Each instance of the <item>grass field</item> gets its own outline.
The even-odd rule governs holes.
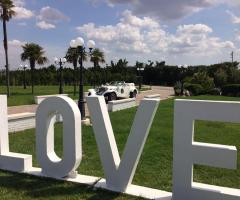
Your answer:
[[[11,95],[8,99],[8,106],[30,105],[33,104],[34,104],[34,96],[45,95],[58,94],[59,92],[59,86],[35,86],[35,93],[33,96],[31,93],[31,87],[28,87],[25,91],[22,86],[12,86],[10,92],[11,90]],[[77,93],[75,97],[74,95],[74,91],[73,86],[64,86],[64,93],[70,95],[68,96],[74,99],[78,99],[78,86],[77,89]],[[0,94],[6,94],[6,87],[4,86],[0,86]],[[140,90],[143,91],[150,90],[150,87],[148,86],[142,86],[144,87]],[[87,90],[93,87],[89,86],[86,86],[85,85],[84,90],[85,92],[89,91]]]
[[[158,110],[139,164],[134,179],[133,183],[144,186],[170,191],[172,190],[172,157],[173,125],[173,100],[167,100],[161,102]],[[139,198],[117,194],[101,190],[95,190],[91,187],[63,182],[54,181],[50,179],[41,179],[29,176],[0,171],[0,193],[1,199],[65,199],[114,200],[130,200]],[[240,151],[240,124],[236,124],[198,121],[195,127],[196,134],[195,137],[196,141],[237,146]],[[240,153],[238,153],[238,170],[230,170],[200,166],[194,166],[194,180],[198,182],[236,188],[240,189]],[[92,127],[87,127],[83,126],[83,159],[78,171],[83,174],[104,177],[95,140],[93,134]],[[135,108],[110,114],[116,139],[120,153],[122,153],[136,112]],[[10,135],[10,150],[14,152],[24,153],[33,155],[33,162],[34,166],[38,166],[35,154],[35,141],[34,130],[30,130],[19,133]],[[55,125],[55,150],[60,157],[62,154],[62,145],[61,124]],[[198,99],[240,101],[240,98],[217,97],[209,96],[194,97]]]
[[[14,86],[10,88],[11,94],[11,95],[8,99],[8,106],[28,105],[34,104],[34,96],[43,95],[59,94],[59,86],[35,86],[35,93],[33,96],[31,93],[31,89],[30,85],[25,91],[22,86]],[[64,92],[65,94],[69,94],[70,97],[74,99],[78,99],[78,91],[76,97],[75,95],[74,97],[74,91],[73,86],[64,86]],[[4,86],[0,86],[0,94],[6,94],[6,87]],[[89,88],[90,90],[90,86],[86,86],[83,90],[88,91]],[[78,86],[77,89],[78,90]]]

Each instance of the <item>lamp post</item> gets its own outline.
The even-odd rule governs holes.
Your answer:
[[[139,80],[139,93],[141,91],[142,85],[142,71],[144,71],[144,67],[139,67],[137,68]]]
[[[23,76],[24,80],[23,78],[23,85],[25,90],[26,88],[26,70],[28,67],[28,65],[22,65],[21,63],[20,68],[24,69],[23,70],[23,74],[24,78]]]
[[[84,56],[86,55],[90,55],[90,57],[95,46],[95,42],[93,40],[89,40],[87,44],[87,46],[89,49],[88,53],[84,44],[85,43],[83,38],[79,37],[77,39],[71,40],[70,45],[71,48],[73,48],[77,49],[79,56],[80,73],[79,76],[80,80],[79,89],[79,97],[78,106],[80,110],[81,114],[81,117],[83,121],[85,118],[85,111],[84,90],[83,73],[83,64]]]
[[[185,73],[188,68],[188,65],[184,64],[186,65],[178,65],[178,67],[180,70],[180,76],[181,90],[181,95],[183,95],[184,91],[184,83],[183,78],[184,80]]]
[[[63,63],[64,65],[67,61],[66,58],[57,58],[57,56],[54,60],[56,65],[59,65],[60,67],[60,75],[59,73],[60,81],[59,90],[59,94],[63,94]]]

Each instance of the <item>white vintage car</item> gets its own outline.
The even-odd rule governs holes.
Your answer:
[[[106,102],[116,100],[120,98],[136,98],[138,91],[134,83],[126,83],[123,81],[116,81],[118,82],[113,82],[109,84],[103,85],[101,87],[94,89],[90,89],[88,95],[89,96],[96,96],[96,95],[105,97]]]

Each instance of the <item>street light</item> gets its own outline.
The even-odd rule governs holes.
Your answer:
[[[78,38],[70,41],[70,47],[73,48],[77,49],[78,52],[80,57],[79,58],[80,71],[79,78],[80,76],[79,93],[79,97],[78,106],[80,110],[82,119],[83,121],[85,118],[85,108],[84,103],[85,105],[84,99],[84,95],[83,78],[83,59],[85,55],[92,55],[92,51],[95,47],[95,43],[93,40],[89,40],[87,44],[87,46],[89,50],[89,52],[86,51],[86,47],[84,45],[85,43],[83,38],[79,37]]]
[[[23,68],[24,72],[24,79],[23,86],[24,84],[24,89],[26,89],[26,70],[28,67],[27,63],[26,65],[22,65],[21,63],[20,68]]]
[[[63,63],[64,65],[67,61],[66,58],[56,58],[58,57],[54,58],[54,60],[55,64],[60,66],[60,83],[59,90],[59,94],[63,94],[63,71],[62,73],[63,69]]]
[[[181,90],[181,95],[183,95],[184,91],[184,81],[183,80],[186,72],[189,66],[186,64],[182,65],[178,65],[178,67],[180,70],[180,76]]]
[[[139,93],[141,91],[142,85],[142,72],[144,71],[144,67],[139,67],[137,68],[139,80]]]

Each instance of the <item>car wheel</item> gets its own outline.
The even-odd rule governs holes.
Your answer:
[[[130,93],[130,98],[136,98],[137,96],[137,92],[135,91]]]
[[[115,93],[110,93],[108,96],[108,101],[113,101],[117,100],[117,97]]]

